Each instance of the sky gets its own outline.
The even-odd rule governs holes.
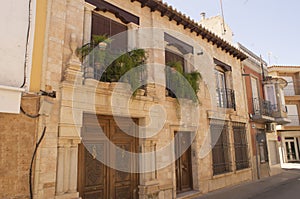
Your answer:
[[[263,59],[270,65],[300,65],[300,0],[222,0],[225,21],[234,33],[234,42],[239,42],[257,55],[262,55]],[[220,0],[162,0],[197,21],[200,21],[200,12],[206,12],[206,17],[210,17],[220,15],[221,11]]]

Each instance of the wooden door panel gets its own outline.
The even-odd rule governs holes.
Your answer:
[[[105,199],[104,194],[101,190],[97,190],[99,191],[89,192],[84,193],[84,197],[82,198],[87,199]]]
[[[80,196],[84,199],[133,199],[138,198],[138,193],[137,189],[138,181],[138,174],[115,170],[116,166],[123,168],[126,171],[133,171],[134,167],[136,167],[137,163],[130,154],[124,152],[124,151],[137,152],[138,146],[136,138],[123,132],[124,129],[135,135],[136,131],[135,128],[130,125],[126,119],[122,119],[119,125],[123,126],[121,130],[112,117],[97,115],[97,122],[95,122],[95,116],[84,116],[84,120],[88,125],[84,124],[83,133],[85,130],[84,145],[80,147],[82,152],[79,153],[79,188]],[[109,161],[113,168],[106,166],[96,159],[98,159]],[[99,124],[104,131],[104,135],[99,136],[98,127]],[[112,146],[108,142],[108,138],[113,144]],[[120,147],[117,150],[114,146]]]
[[[125,171],[134,171],[134,169],[136,162],[133,158],[130,153],[126,153],[126,151],[135,153],[137,148],[136,140],[135,137],[130,136],[130,134],[135,135],[135,130],[126,119],[123,120],[119,118],[118,122],[119,128],[113,120],[110,125],[111,131],[111,141],[119,148],[111,149],[111,163],[116,165],[120,170],[111,170],[111,177],[112,175],[111,182],[112,186],[111,187],[111,193],[115,198],[120,199],[130,199],[135,198],[135,190],[137,186],[137,174],[130,172]],[[124,129],[127,133],[123,132]]]
[[[192,178],[191,155],[190,138],[190,133],[188,132],[176,132],[175,141],[175,154],[177,158],[175,162],[176,180],[176,188],[177,192],[181,192],[191,190],[192,188]],[[180,158],[178,156],[181,154]]]
[[[119,187],[115,187],[114,194],[115,192],[114,198],[117,199],[134,199],[133,194],[131,191],[128,190],[131,190],[131,186],[121,186]]]
[[[106,196],[106,189],[105,187],[107,183],[106,176],[107,169],[104,164],[96,158],[100,158],[98,159],[105,158],[100,156],[104,156],[103,152],[105,147],[105,143],[86,143],[85,145],[84,172],[84,186],[83,191],[85,192],[86,198],[105,198]]]

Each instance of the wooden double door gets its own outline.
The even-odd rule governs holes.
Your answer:
[[[175,162],[176,182],[176,192],[179,193],[192,190],[192,174],[191,153],[191,133],[189,132],[175,132],[175,157],[177,158]]]
[[[128,122],[127,118],[118,118],[118,126],[112,117],[91,115],[85,114],[83,119],[84,126],[82,132],[83,141],[79,149],[78,187],[80,195],[83,199],[133,199],[138,198],[138,175],[135,171],[137,170],[137,160],[125,151],[136,153],[138,148],[138,140],[133,136],[128,135],[128,133],[134,135],[137,133],[136,128]],[[99,126],[103,129],[104,135],[99,133]],[[102,164],[103,160],[106,164]]]

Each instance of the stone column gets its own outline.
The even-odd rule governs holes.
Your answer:
[[[157,196],[159,191],[159,183],[157,179],[156,168],[156,155],[155,150],[156,144],[156,140],[148,139],[147,138],[142,145],[142,152],[145,153],[154,152],[153,155],[144,156],[140,156],[144,158],[140,160],[140,164],[142,171],[140,177],[139,194],[139,198],[144,199],[155,196]],[[143,172],[145,171],[150,171],[148,172]]]
[[[70,164],[70,143],[67,143],[64,147],[64,151],[65,155],[64,158],[63,179],[64,177],[63,182],[63,190],[65,193],[69,191],[69,180]]]
[[[78,162],[78,145],[80,141],[81,140],[72,140],[72,143],[70,151],[70,165],[69,182],[69,192],[73,193],[76,192],[77,192],[77,184]]]
[[[193,54],[189,53],[184,55],[185,65],[184,71],[188,73],[193,72],[191,71],[195,71],[196,68],[194,66],[194,58]]]
[[[80,139],[60,139],[59,142],[58,156],[57,171],[56,193],[56,198],[65,198],[66,195],[73,197],[78,195],[77,190],[77,175],[78,153],[78,144],[80,141]]]
[[[64,193],[63,186],[63,181],[64,177],[63,179],[64,173],[63,165],[64,159],[64,150],[63,146],[59,143],[58,150],[57,170],[56,185],[56,195],[62,195]]]
[[[84,16],[84,25],[83,40],[83,44],[91,42],[90,41],[91,35],[92,19],[92,11],[96,8],[95,6],[90,4],[86,2],[85,1]]]
[[[131,22],[127,25],[128,29],[128,49],[129,51],[134,49],[137,48],[138,48],[138,38],[137,33],[139,26],[136,24]]]

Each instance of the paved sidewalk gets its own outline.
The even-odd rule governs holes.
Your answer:
[[[259,180],[249,182],[238,185],[228,188],[226,188],[211,192],[203,195],[204,196],[197,197],[197,199],[244,199],[253,198],[259,194],[262,193],[266,192],[288,182],[297,178],[300,178],[300,170],[284,170],[282,173],[277,175]]]

